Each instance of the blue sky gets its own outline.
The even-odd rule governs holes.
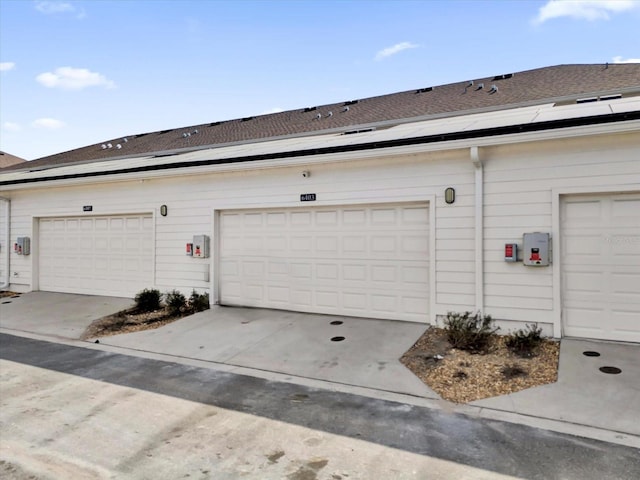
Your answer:
[[[623,0],[575,1],[496,1],[242,0],[228,1],[88,0],[82,1],[0,0],[0,150],[29,160],[127,135],[343,101],[565,63],[640,62],[640,1]]]

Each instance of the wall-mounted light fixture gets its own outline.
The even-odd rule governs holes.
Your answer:
[[[447,187],[445,191],[445,202],[448,204],[453,204],[455,201],[455,189],[451,187]]]
[[[168,208],[167,205],[161,205],[160,210],[160,214],[163,216],[167,216],[168,212]]]

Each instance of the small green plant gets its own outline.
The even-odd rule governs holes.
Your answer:
[[[188,306],[189,310],[195,313],[206,310],[210,308],[209,301],[209,293],[200,294],[194,289],[191,294],[188,300]]]
[[[171,315],[178,315],[187,308],[187,304],[186,297],[180,292],[175,289],[165,294],[165,303],[167,307],[168,313]]]
[[[157,310],[161,307],[160,303],[161,295],[159,290],[153,289],[144,289],[136,294],[135,298],[136,310],[143,312],[149,312]]]
[[[447,338],[452,347],[478,353],[483,353],[489,350],[491,337],[499,330],[499,326],[494,328],[492,319],[490,315],[483,315],[480,313],[473,314],[470,312],[458,313],[449,311],[444,321],[444,328],[447,334]]]
[[[543,339],[541,335],[542,329],[537,326],[537,324],[527,324],[525,329],[521,329],[514,332],[505,339],[505,344],[510,351],[515,354],[522,357],[531,357],[535,355],[538,348],[542,343]]]

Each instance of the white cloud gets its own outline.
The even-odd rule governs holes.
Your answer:
[[[15,68],[15,63],[13,62],[1,62],[0,65],[0,71],[7,71],[11,70]]]
[[[39,118],[32,122],[32,126],[36,128],[42,128],[49,129],[53,130],[62,128],[66,126],[66,125],[63,121],[52,118]]]
[[[419,47],[418,45],[408,42],[402,42],[389,47],[385,48],[376,53],[375,60],[379,61],[383,59],[396,54],[404,50],[410,49]]]
[[[80,7],[78,7],[70,2],[60,1],[43,1],[35,1],[35,9],[40,12],[47,15],[68,13],[75,14],[77,19],[81,19],[86,16],[85,11]]]
[[[107,88],[115,88],[115,83],[99,73],[80,68],[64,67],[59,67],[53,72],[46,72],[41,74],[36,77],[37,81],[46,87],[53,88],[60,88],[70,90],[75,90],[82,89],[87,87],[100,86]]]
[[[19,124],[12,122],[7,122],[9,121],[2,123],[2,129],[3,129],[10,132],[17,132],[21,130],[21,126]]]
[[[550,0],[540,8],[534,23],[539,24],[551,19],[562,17],[570,17],[576,19],[581,19],[590,21],[601,20],[608,20],[610,15],[640,7],[640,1],[636,0]]]
[[[613,57],[613,63],[621,64],[628,63],[640,63],[640,58],[631,58],[625,59],[624,60],[622,56],[617,56]]]

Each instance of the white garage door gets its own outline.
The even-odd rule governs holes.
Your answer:
[[[153,250],[152,217],[144,215],[105,216],[70,218],[55,218],[39,219],[39,289],[45,291],[131,297],[144,288],[149,288],[153,286],[152,272]]]
[[[562,232],[562,255],[563,323],[565,335],[588,338],[640,342],[640,194],[621,195],[577,196],[564,199],[561,212]]]
[[[395,205],[350,206],[343,207],[242,211],[221,212],[220,295],[222,304],[264,307],[309,312],[428,322],[429,286],[429,218],[427,204],[399,204]]]

